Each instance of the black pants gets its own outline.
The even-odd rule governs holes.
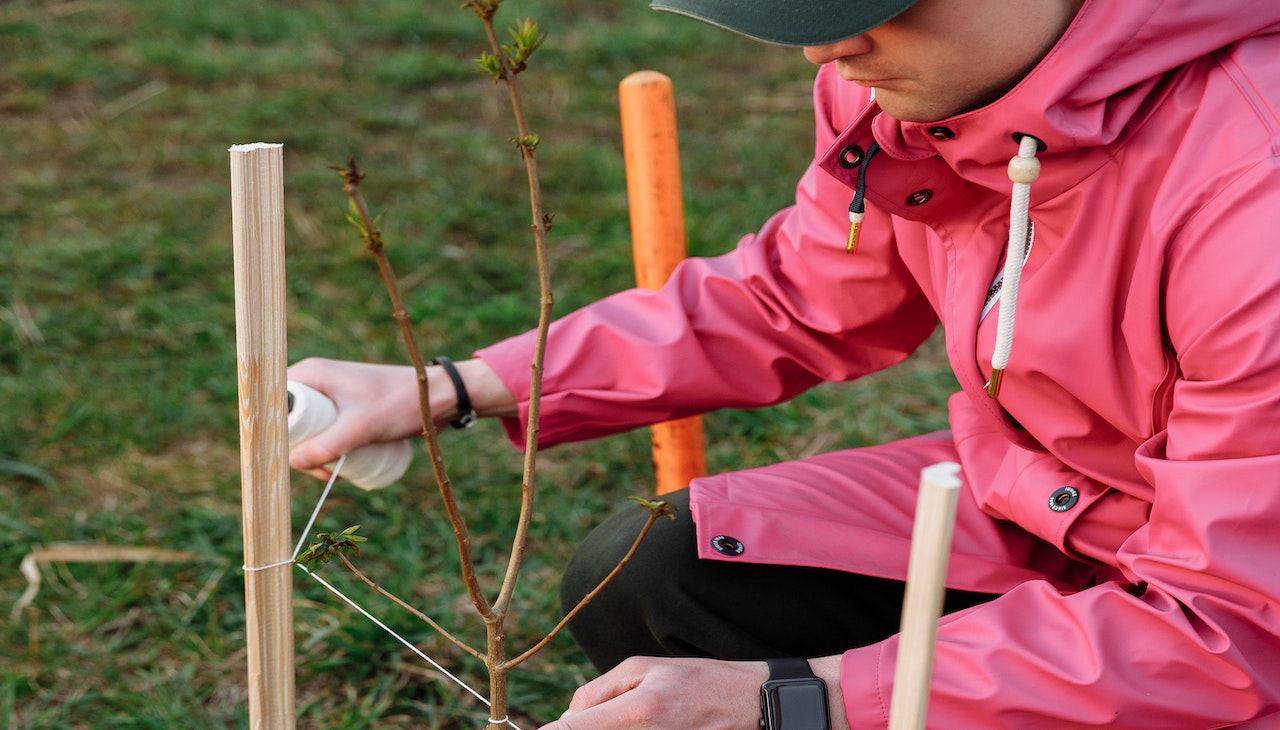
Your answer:
[[[698,559],[687,490],[662,497],[677,506],[676,520],[659,519],[632,560],[609,585],[569,624],[570,632],[596,667],[603,672],[630,656],[702,656],[733,660],[755,660],[780,656],[814,657],[836,654],[888,638],[899,630],[904,589],[903,582],[824,569],[722,562]],[[596,528],[581,545],[566,570],[560,591],[566,612],[599,583],[629,549],[649,513],[631,503]],[[989,600],[991,595],[948,590],[943,612],[950,612]]]

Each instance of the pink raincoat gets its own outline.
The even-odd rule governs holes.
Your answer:
[[[952,587],[1005,594],[988,604],[945,618],[939,631],[928,726],[936,728],[1153,728],[1280,727],[1280,476],[1280,5],[1275,0],[1090,0],[1054,49],[1021,84],[986,108],[931,124],[901,123],[881,113],[866,92],[823,67],[816,80],[817,158],[799,183],[795,202],[726,256],[688,260],[662,292],[623,292],[563,318],[552,331],[544,383],[541,445],[588,438],[711,409],[776,404],[822,381],[846,381],[902,361],[941,323],[950,362],[963,389],[950,400],[950,432],[701,480],[693,484],[693,509],[705,558],[827,567],[904,578],[919,468],[939,460],[959,460],[965,481],[948,579]],[[1033,238],[1020,281],[1011,354],[998,400],[986,394],[1000,308],[991,306],[1009,235],[1011,185],[1005,168],[1022,134],[1040,140],[1042,172],[1029,192]],[[898,641],[847,651],[840,686],[853,729],[885,726]],[[521,399],[528,395],[532,337],[526,334],[480,352]],[[845,250],[858,155],[874,142],[883,149],[865,164],[866,215],[857,252]],[[715,535],[734,536],[742,554],[717,553]]]

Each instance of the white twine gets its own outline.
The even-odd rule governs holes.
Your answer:
[[[267,565],[254,567],[243,566],[244,572],[254,572],[291,564],[296,566],[352,608],[379,627],[437,670],[447,678],[472,695],[487,707],[491,706],[491,702],[417,647],[370,613],[323,578],[297,561],[307,537],[315,523],[321,510],[337,479],[346,457],[342,455],[334,465],[329,479],[303,531],[290,559]],[[506,716],[500,720],[488,719],[489,724],[506,724],[515,730],[523,730]]]
[[[309,533],[317,519],[323,505],[337,479],[340,470],[346,458],[345,454],[339,458],[335,464],[330,477],[296,545],[291,557],[287,560],[258,567],[241,566],[245,572],[255,572],[281,566],[295,564]]]
[[[416,646],[403,637],[344,594],[331,584],[314,572],[307,570],[305,566],[298,563],[298,567],[332,593],[394,638],[422,659],[426,661],[447,678],[472,695],[487,707],[492,704],[477,691],[446,669]],[[523,730],[505,716],[502,720],[489,719],[489,723],[498,724],[504,723],[517,730]]]

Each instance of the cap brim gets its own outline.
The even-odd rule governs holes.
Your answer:
[[[867,31],[891,19],[913,5],[918,0],[813,0],[782,2],[778,0],[653,0],[650,6],[655,9],[687,16],[764,42],[792,46],[818,46],[837,42]]]

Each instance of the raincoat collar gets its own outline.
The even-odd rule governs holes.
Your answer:
[[[1032,206],[1069,189],[1106,162],[1162,100],[1164,91],[1187,64],[1253,36],[1280,32],[1280,4],[1270,0],[1126,0],[1122,2],[1087,0],[1060,40],[1028,75],[1004,96],[981,109],[930,123],[901,122],[880,112],[873,100],[819,160],[822,168],[853,185],[853,176],[839,165],[838,151],[851,144],[878,143],[885,157],[907,162],[938,158],[956,175],[993,191],[1008,191],[1006,164],[1017,147],[1015,135],[1030,134],[1043,142],[1044,177],[1037,184]],[[916,219],[916,213],[897,205],[892,194],[886,200],[892,212]],[[876,174],[872,170],[869,196],[875,200]],[[940,127],[949,133],[942,138],[936,132]]]

